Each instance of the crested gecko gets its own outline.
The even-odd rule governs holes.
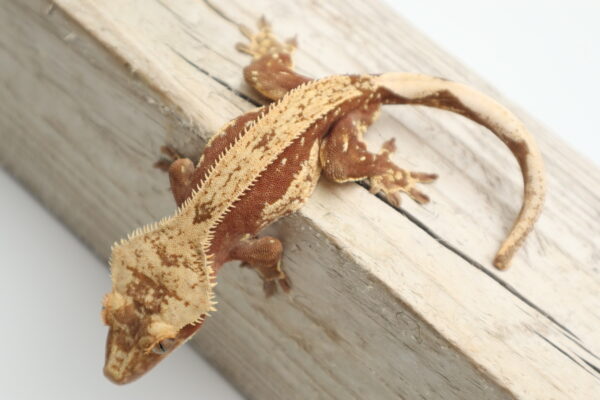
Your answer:
[[[395,149],[393,139],[386,142],[378,153],[370,153],[362,139],[363,133],[376,118],[382,105],[391,104],[422,105],[452,111],[483,125],[500,138],[515,156],[522,171],[524,182],[523,204],[515,224],[496,255],[494,265],[500,269],[506,268],[541,212],[545,189],[542,160],[533,138],[513,114],[490,98],[464,85],[429,76],[407,73],[385,73],[377,75],[337,75],[314,81],[293,71],[292,55],[297,45],[295,40],[278,41],[268,23],[261,18],[257,34],[244,27],[240,29],[250,43],[238,44],[237,49],[252,56],[252,61],[243,71],[248,84],[273,102],[242,115],[228,123],[209,140],[197,165],[188,159],[176,157],[168,169],[172,192],[178,207],[174,215],[135,231],[112,247],[111,259],[112,291],[104,297],[102,317],[109,330],[106,347],[105,375],[115,383],[127,383],[142,375],[196,332],[210,312],[215,311],[213,291],[218,270],[226,261],[239,260],[260,273],[267,295],[274,294],[278,284],[284,291],[290,290],[290,283],[282,268],[282,244],[275,236],[256,237],[261,230],[279,218],[295,211],[308,199],[321,175],[335,182],[368,180],[373,193],[381,192],[392,204],[399,205],[399,193],[403,192],[419,203],[428,203],[428,197],[418,189],[418,184],[433,182],[437,175],[410,171],[394,165],[389,156]]]

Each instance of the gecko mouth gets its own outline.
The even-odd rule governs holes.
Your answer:
[[[147,351],[134,343],[127,343],[127,339],[123,334],[114,328],[110,328],[107,338],[106,349],[106,357],[104,369],[104,375],[112,382],[116,384],[126,384],[136,379],[148,371],[163,358],[165,354],[157,354]]]

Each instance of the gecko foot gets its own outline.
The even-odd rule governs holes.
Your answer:
[[[291,288],[291,284],[289,279],[282,268],[282,257],[283,247],[281,242],[273,237],[268,236],[259,238],[246,238],[240,241],[232,250],[229,256],[233,259],[242,261],[241,266],[255,269],[263,281],[263,288],[266,296],[269,297],[276,293],[278,285],[286,294]]]
[[[376,175],[369,178],[371,186],[370,192],[374,194],[382,192],[389,202],[396,207],[400,206],[401,200],[398,192],[405,192],[415,201],[420,204],[425,204],[430,201],[429,197],[414,186],[420,183],[430,183],[438,179],[436,174],[417,172],[412,172],[398,167],[389,161],[389,155],[393,154],[396,150],[395,139],[390,139],[383,144],[379,153],[388,159],[390,166],[388,172],[380,175]]]
[[[271,30],[271,26],[263,16],[258,20],[258,32],[254,33],[251,29],[241,24],[239,28],[242,34],[247,37],[250,43],[239,43],[236,45],[236,49],[241,52],[251,55],[255,60],[267,55],[273,55],[285,53],[292,54],[295,50],[297,46],[297,41],[295,37],[288,39],[282,43],[274,36]]]
[[[183,203],[193,192],[194,185],[193,176],[195,169],[195,164],[189,159],[182,156],[171,146],[165,145],[160,150],[163,155],[153,166],[169,174],[170,188],[178,207],[182,205]]]
[[[369,179],[371,187],[370,192],[374,194],[382,192],[389,202],[394,206],[399,207],[401,202],[399,192],[404,192],[410,196],[413,200],[420,204],[425,204],[430,201],[429,197],[424,193],[417,189],[416,185],[420,183],[431,183],[437,179],[437,174],[418,172],[414,172],[402,169],[394,165],[394,167],[387,173],[371,177]]]
[[[277,291],[277,285],[287,294],[291,288],[291,282],[281,267],[281,260],[279,260],[276,265],[268,267],[257,267],[256,265],[252,265],[247,262],[243,262],[240,266],[256,269],[263,281],[263,288],[266,298],[273,296]]]
[[[183,158],[173,147],[166,145],[160,147],[161,153],[166,157],[163,157],[153,164],[154,167],[159,169],[165,172],[168,172],[170,167],[172,163],[179,159]]]

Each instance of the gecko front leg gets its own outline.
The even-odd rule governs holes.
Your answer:
[[[396,150],[393,138],[385,142],[378,154],[370,153],[362,139],[362,135],[378,115],[381,103],[375,101],[360,108],[350,112],[336,123],[322,142],[320,153],[320,160],[325,176],[338,183],[369,179],[372,193],[382,192],[391,204],[399,207],[400,201],[399,192],[405,192],[414,200],[421,204],[428,203],[429,197],[416,188],[416,184],[432,182],[438,177],[434,174],[408,171],[395,165],[388,157]]]
[[[244,238],[230,251],[230,259],[242,261],[242,266],[255,269],[263,280],[263,288],[267,297],[272,296],[276,291],[278,283],[284,292],[289,292],[291,285],[289,279],[284,272],[281,267],[283,248],[281,241],[271,236],[267,236],[259,238]]]

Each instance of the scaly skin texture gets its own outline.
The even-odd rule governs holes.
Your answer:
[[[255,236],[265,227],[279,218],[295,211],[309,198],[321,174],[336,182],[369,180],[372,193],[382,192],[391,203],[399,204],[399,193],[404,192],[421,204],[430,200],[417,188],[417,184],[433,182],[435,175],[408,171],[395,165],[388,157],[395,149],[393,140],[386,142],[378,154],[369,153],[362,139],[363,133],[376,118],[382,104],[414,104],[435,107],[458,113],[488,128],[504,142],[519,161],[525,184],[523,207],[513,229],[501,247],[494,261],[497,268],[504,269],[531,229],[541,210],[545,190],[541,157],[533,140],[524,127],[509,111],[489,98],[463,85],[422,75],[399,73],[358,76],[334,76],[314,81],[293,71],[292,62],[296,41],[277,42],[265,20],[260,20],[258,34],[242,28],[251,43],[238,45],[238,49],[253,56],[253,62],[243,70],[247,83],[274,102],[243,115],[224,126],[209,142],[196,166],[188,159],[177,159],[168,167],[172,190],[178,207],[176,214],[153,225],[141,228],[113,246],[111,260],[113,289],[104,299],[102,316],[109,328],[105,369],[106,376],[116,383],[127,383],[145,373],[174,349],[189,339],[214,308],[213,291],[218,270],[228,260],[242,260],[244,265],[256,269],[263,279],[265,292],[272,296],[278,285],[285,291],[290,290],[290,282],[281,268],[282,244],[277,238]]]

